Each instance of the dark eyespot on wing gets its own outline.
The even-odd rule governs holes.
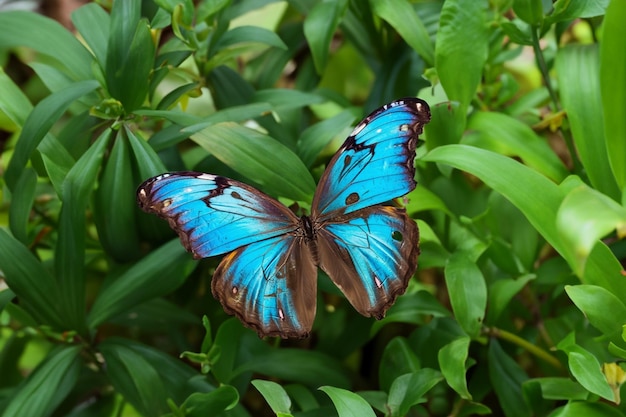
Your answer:
[[[359,194],[355,192],[356,193],[351,193],[346,199],[345,204],[348,206],[353,204],[359,201],[360,197]]]

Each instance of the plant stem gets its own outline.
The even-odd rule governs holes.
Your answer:
[[[514,334],[505,330],[499,329],[495,327],[487,328],[487,334],[513,343],[521,347],[535,356],[543,360],[558,369],[562,370],[563,367],[560,361],[555,357],[545,350]]]

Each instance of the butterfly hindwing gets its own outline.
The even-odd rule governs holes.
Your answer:
[[[406,98],[386,105],[375,111],[359,123],[330,162],[317,187],[312,208],[312,216],[323,219],[341,214],[347,214],[364,208],[383,203],[406,194],[416,187],[414,161],[418,137],[423,127],[431,119],[428,105],[418,98]]]
[[[315,315],[316,305],[317,267],[302,237],[288,236],[276,237],[250,244],[226,255],[216,270],[212,282],[212,294],[220,301],[227,313],[236,315],[241,321],[258,332],[260,336],[305,337],[310,332]]]
[[[162,175],[149,179],[139,187],[137,196],[139,206],[145,211],[154,213],[168,220],[172,228],[178,233],[185,248],[193,254],[195,258],[202,258],[226,253],[259,240],[282,235],[296,228],[299,220],[293,213],[282,204],[252,187],[237,181],[219,176],[194,172],[179,172]]]
[[[341,290],[357,311],[365,316],[383,317],[385,312],[393,303],[398,295],[403,294],[416,268],[419,251],[418,243],[419,233],[416,223],[405,213],[404,209],[390,206],[376,206],[361,210],[343,219],[338,219],[334,222],[325,224],[319,232],[317,240],[321,267]]]

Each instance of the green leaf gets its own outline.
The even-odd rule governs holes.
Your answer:
[[[619,199],[620,192],[612,172],[607,151],[606,134],[604,128],[603,105],[600,84],[600,78],[599,57],[597,45],[569,45],[558,50],[556,62],[556,67],[562,105],[567,114],[577,152],[592,185],[599,191],[610,196],[615,199]],[[609,131],[609,136],[615,134]]]
[[[412,406],[426,401],[425,394],[443,379],[440,372],[432,369],[426,368],[412,373],[403,375],[397,378],[393,383],[389,391],[388,404],[388,408],[391,412],[391,416],[398,417],[406,416]]]
[[[37,319],[40,323],[52,325],[59,329],[65,329],[58,310],[59,295],[55,280],[34,255],[20,242],[0,228],[0,265],[5,280],[10,289],[24,302],[24,308]]]
[[[572,257],[576,261],[575,270],[578,275],[582,275],[585,263],[594,246],[604,237],[616,229],[619,238],[626,236],[626,209],[607,196],[581,183],[581,185],[570,191],[563,201],[557,214],[557,227],[563,238],[563,241]]]
[[[167,409],[166,401],[167,395],[158,371],[141,355],[130,348],[121,344],[105,341],[98,347],[104,359],[106,373],[114,388],[118,392],[143,415],[154,416],[163,414]]]
[[[447,103],[440,103],[430,107],[431,111],[431,121],[425,127],[426,135],[428,139],[426,145],[428,149],[433,149],[439,146],[459,143],[465,130],[467,122],[466,110],[462,108],[458,102],[449,102]]]
[[[12,394],[8,405],[4,411],[3,417],[20,417],[24,416],[35,417],[42,417],[49,416],[62,401],[66,398],[77,382],[80,370],[80,359],[79,354],[81,350],[80,346],[68,347],[64,346],[54,350],[19,387],[17,392]]]
[[[407,339],[398,335],[386,344],[380,363],[379,368],[379,385],[384,391],[389,391],[394,381],[401,375],[413,373],[421,369],[420,359],[416,355],[414,349],[409,343]]]
[[[599,76],[602,101],[602,107],[604,114],[604,132],[606,132],[606,144],[611,168],[618,186],[623,190],[626,186],[626,141],[622,139],[626,137],[626,118],[624,114],[624,103],[626,103],[626,56],[623,52],[623,42],[626,37],[626,27],[623,23],[626,19],[626,3],[621,1],[611,1],[603,21],[602,40],[600,44],[600,72]]]
[[[32,153],[53,125],[74,101],[94,90],[98,87],[97,81],[82,81],[73,84],[66,88],[56,92],[47,97],[37,104],[24,123],[24,126],[12,157],[5,172],[5,180],[9,189],[14,190],[18,179]],[[5,13],[0,13],[0,22],[2,17]]]
[[[309,46],[317,73],[322,74],[327,64],[330,46],[334,34],[340,21],[346,10],[347,4],[346,0],[327,2],[318,2],[309,12],[303,24],[303,30]]]
[[[111,318],[147,300],[168,294],[183,283],[194,264],[177,239],[169,242],[149,254],[112,281],[108,286],[101,291],[96,299],[87,319],[90,328],[94,328]]]
[[[3,68],[0,68],[0,90],[3,92],[0,95],[0,113],[5,114],[14,125],[12,131],[22,127],[33,107],[27,97],[9,76],[5,73]],[[2,126],[4,130],[8,130],[8,126]]]
[[[533,274],[529,274],[513,279],[500,279],[490,285],[488,293],[488,309],[486,322],[491,323],[497,322],[502,313],[506,312],[509,305],[514,296],[518,294],[530,281],[537,277]]]
[[[220,123],[195,134],[191,138],[202,147],[234,170],[260,184],[269,192],[296,200],[305,201],[309,200],[315,189],[315,182],[304,164],[291,150],[269,136],[233,123]]]
[[[579,18],[589,18],[604,15],[611,0],[604,0],[584,1],[580,0],[576,1],[568,0],[556,0],[553,5],[553,12],[547,17],[546,21],[550,23],[567,21]]]
[[[339,361],[324,353],[317,351],[307,351],[285,348],[278,350],[274,350],[259,354],[249,361],[241,365],[235,372],[239,374],[251,371],[265,375],[302,383],[311,386],[317,386],[320,381],[325,381],[335,386],[346,387],[350,385],[345,371]]]
[[[26,245],[29,245],[28,232],[28,222],[35,197],[35,190],[37,183],[37,174],[32,168],[26,168],[21,174],[15,188],[9,208],[9,223],[10,229],[14,237]]]
[[[475,263],[470,260],[464,252],[454,252],[450,258],[445,268],[445,278],[453,311],[462,328],[467,332],[470,337],[475,338],[479,336],[483,322],[487,303],[487,288],[482,273]]]
[[[107,53],[107,46],[110,33],[110,16],[98,3],[88,3],[74,11],[71,16],[72,22],[89,48],[95,56],[97,61],[101,68],[105,68]]]
[[[532,414],[530,409],[523,397],[521,388],[522,384],[528,377],[516,362],[509,356],[504,351],[497,340],[491,339],[489,345],[488,357],[489,377],[491,385],[495,392],[504,412],[507,417],[528,417]]]
[[[185,411],[185,416],[192,417],[197,417],[214,416],[232,408],[239,402],[239,394],[233,386],[223,385],[213,391],[206,393],[197,392],[190,395],[185,401],[182,406]]]
[[[536,135],[530,127],[516,119],[502,113],[488,112],[475,112],[470,118],[467,129],[475,133],[464,140],[464,143],[484,148],[508,156],[516,156],[522,159],[525,164],[541,173],[556,182],[561,182],[569,173],[559,158],[552,150],[545,140]]]
[[[350,391],[330,386],[323,386],[318,389],[327,394],[331,399],[337,410],[339,417],[375,417],[375,413],[366,401],[358,395]]]
[[[215,46],[218,49],[226,48],[239,43],[249,43],[247,42],[261,43],[278,48],[286,50],[288,48],[285,44],[275,32],[256,26],[240,26],[227,31]]]
[[[339,132],[343,132],[354,122],[355,118],[350,110],[346,110],[330,118],[315,124],[305,129],[298,139],[297,146],[298,154],[303,163],[308,167],[312,165],[321,152]]]
[[[466,378],[466,364],[469,354],[469,348],[471,340],[469,337],[461,337],[449,343],[439,350],[438,355],[438,360],[441,371],[448,385],[464,399],[470,401],[472,400],[472,396],[468,390]]]
[[[587,400],[589,397],[589,392],[576,382],[568,378],[558,377],[545,377],[528,380],[524,384],[524,389],[528,385],[538,385],[543,398],[553,400]]]
[[[604,398],[609,401],[615,401],[614,394],[603,373],[601,365],[597,358],[591,352],[576,344],[573,333],[558,343],[557,348],[565,352],[568,356],[568,362],[570,370],[575,379],[585,388],[592,393]]]
[[[485,13],[485,5],[483,1],[466,2],[461,0],[449,0],[444,3],[441,12],[435,50],[435,66],[437,74],[449,100],[461,102],[461,109],[467,109],[474,95],[481,80],[483,68],[487,59],[488,51],[488,28]]]
[[[267,102],[271,104],[274,111],[278,112],[291,109],[296,109],[315,104],[321,104],[325,99],[320,94],[286,89],[267,89],[258,91],[254,94],[253,101],[259,103]]]
[[[291,400],[282,386],[275,382],[262,380],[256,380],[250,381],[254,387],[261,393],[274,413],[279,417],[285,417],[292,416],[291,411]]]
[[[578,417],[582,416],[587,417],[624,417],[624,414],[618,410],[615,406],[598,402],[570,402],[550,415],[554,417]]]
[[[131,154],[126,131],[122,129],[118,131],[115,141],[100,177],[98,187],[95,193],[94,206],[94,218],[101,243],[106,252],[119,262],[124,262],[134,260],[140,256],[138,231],[136,225],[136,216],[137,212],[135,192],[137,184],[133,176]]]
[[[435,61],[433,44],[426,28],[424,24],[409,1],[405,0],[369,0],[373,13],[389,23],[407,43],[413,49],[417,52],[427,65],[432,66]]]
[[[542,0],[513,0],[513,9],[516,15],[526,22],[532,25],[539,25],[543,19],[543,9]]]
[[[574,303],[585,315],[591,324],[603,333],[604,337],[608,338],[619,347],[626,348],[626,343],[622,338],[622,327],[626,321],[626,306],[622,301],[623,294],[616,295],[611,293],[602,287],[591,285],[577,285],[573,286],[566,286],[565,290]]]
[[[141,2],[114,2],[111,14],[110,31],[105,71],[107,88],[111,96],[123,104],[126,113],[130,113],[143,104],[148,94],[149,76],[154,64],[155,48],[150,29],[145,20],[140,20],[140,12]]]
[[[0,14],[0,49],[4,50],[22,47],[29,47],[46,59],[44,61],[68,75],[72,81],[88,80],[93,78],[91,66],[92,58],[89,52],[84,47],[69,31],[56,21],[36,13],[20,11],[7,11]]]

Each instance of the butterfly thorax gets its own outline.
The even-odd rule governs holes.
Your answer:
[[[306,245],[308,247],[316,265],[320,264],[319,263],[319,258],[317,244],[317,232],[313,222],[309,216],[303,215],[300,218],[300,226],[298,229],[301,238],[303,238]]]

